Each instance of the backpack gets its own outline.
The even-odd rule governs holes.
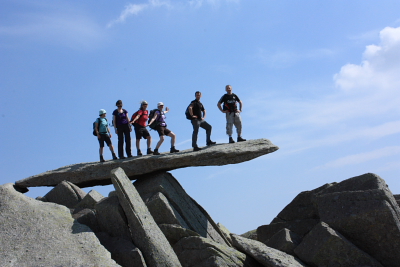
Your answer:
[[[190,107],[192,103],[190,103],[187,108],[185,112],[185,115],[188,120],[192,120],[193,119],[191,115],[190,116],[189,107]]]
[[[100,125],[99,121],[98,123],[99,119],[98,117],[95,121],[94,123],[93,121],[93,135],[96,136],[97,136],[95,128],[96,121],[98,124],[98,129],[97,129],[99,132]],[[107,119],[108,118],[105,118],[107,122],[108,122]]]
[[[150,111],[148,119],[148,122],[149,124],[151,120],[152,120],[155,115],[155,114],[158,109],[154,109]],[[149,125],[149,127],[152,129],[156,129],[156,127],[161,123],[157,120],[159,120],[159,118],[156,120],[152,122],[154,123],[150,124]],[[160,114],[161,116],[161,111]]]

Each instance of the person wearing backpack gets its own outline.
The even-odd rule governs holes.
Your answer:
[[[203,105],[200,101],[200,99],[202,96],[201,92],[198,91],[194,93],[196,99],[191,102],[187,109],[187,118],[190,119],[193,127],[192,142],[193,151],[198,151],[202,149],[198,147],[197,142],[198,132],[200,127],[206,130],[206,145],[208,146],[216,144],[216,142],[211,141],[210,137],[211,137],[212,126],[205,121],[206,115],[206,111]]]
[[[118,108],[113,111],[113,123],[115,130],[115,131],[118,136],[118,155],[120,159],[124,159],[124,150],[123,152],[124,144],[124,139],[125,141],[125,149],[127,156],[128,157],[132,157],[131,150],[131,138],[130,133],[132,130],[131,125],[129,121],[128,111],[122,108],[123,104],[121,100],[116,101],[116,105]]]
[[[171,130],[167,129],[167,125],[165,122],[166,117],[165,114],[169,112],[169,108],[167,106],[165,112],[163,111],[164,105],[161,101],[157,105],[157,111],[156,109],[153,113],[153,109],[150,114],[150,117],[151,117],[149,123],[148,122],[149,127],[153,127],[154,123],[156,124],[155,129],[158,132],[160,139],[156,146],[154,150],[153,155],[160,155],[159,151],[158,150],[164,140],[164,136],[166,135],[170,137],[171,137],[171,144],[170,153],[180,152],[176,148],[175,150],[175,146],[176,136]],[[152,118],[151,115],[154,113],[154,115]]]
[[[135,133],[136,137],[136,141],[137,155],[142,157],[142,153],[140,149],[140,140],[142,137],[147,140],[147,155],[152,154],[154,153],[151,149],[151,140],[152,142],[151,136],[146,128],[149,115],[149,113],[147,109],[148,105],[147,101],[141,101],[141,105],[139,110],[133,114],[130,123],[134,125]]]
[[[240,113],[242,112],[243,104],[242,102],[236,94],[232,93],[232,85],[226,85],[225,89],[227,93],[223,95],[219,101],[218,101],[217,105],[220,111],[226,114],[226,132],[229,137],[229,143],[235,143],[232,137],[233,124],[235,125],[237,132],[238,137],[237,138],[237,142],[247,141],[241,137],[242,129],[242,125]],[[239,103],[240,107],[238,110],[237,103]],[[221,106],[222,103],[222,108]]]
[[[100,147],[99,151],[100,157],[100,162],[104,162],[105,161],[103,157],[104,143],[105,142],[109,148],[112,153],[112,156],[114,160],[118,159],[115,154],[113,144],[112,146],[111,138],[111,134],[108,126],[108,122],[106,118],[106,110],[102,109],[99,112],[99,118],[96,119],[94,127],[94,132],[97,136],[99,143]]]

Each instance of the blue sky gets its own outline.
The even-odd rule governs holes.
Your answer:
[[[385,179],[394,194],[400,194],[400,92],[400,2],[387,0],[378,1],[364,0],[346,1],[204,0],[182,1],[153,0],[143,1],[82,1],[2,0],[0,4],[0,119],[2,124],[0,151],[1,185],[49,170],[76,163],[98,161],[98,143],[92,135],[92,124],[101,108],[107,110],[109,120],[117,99],[123,100],[125,108],[132,114],[138,109],[140,100],[147,100],[153,109],[160,100],[171,109],[167,119],[169,127],[177,136],[177,149],[189,149],[192,127],[183,115],[196,90],[203,91],[202,101],[207,111],[207,120],[213,127],[212,139],[220,144],[229,141],[225,133],[225,119],[216,106],[226,84],[231,84],[234,92],[243,100],[243,137],[249,139],[267,138],[280,147],[278,151],[249,162],[229,166],[189,168],[171,171],[187,192],[207,210],[216,222],[220,222],[233,232],[239,234],[268,223],[300,192],[369,172],[375,173]],[[27,195],[33,197],[46,194],[51,188],[31,188]],[[105,195],[112,189],[112,185],[93,188]],[[199,145],[205,145],[205,131],[199,131]],[[164,152],[170,148],[168,138],[159,151]],[[154,149],[158,136],[152,131]],[[110,153],[106,149],[104,158],[111,159]],[[116,135],[111,138],[116,146]]]

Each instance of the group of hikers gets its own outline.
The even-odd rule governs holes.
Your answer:
[[[94,123],[94,128],[93,135],[97,136],[100,147],[99,151],[100,155],[100,162],[104,162],[103,152],[104,148],[104,143],[106,143],[112,153],[113,159],[125,159],[124,152],[124,141],[127,158],[132,157],[131,146],[131,138],[130,134],[133,125],[136,137],[137,156],[143,155],[140,148],[140,141],[142,138],[147,140],[147,155],[160,155],[159,149],[163,142],[165,136],[171,137],[171,144],[170,153],[180,152],[175,147],[176,135],[170,130],[167,127],[165,114],[170,111],[168,107],[164,108],[163,102],[159,102],[156,109],[148,111],[148,102],[144,100],[140,102],[140,109],[129,118],[128,111],[123,108],[123,102],[119,99],[116,103],[117,108],[112,112],[113,118],[112,123],[118,138],[118,158],[115,154],[111,139],[112,135],[108,126],[108,122],[106,116],[106,110],[102,109],[99,112],[99,116]],[[237,95],[232,92],[232,86],[228,84],[225,88],[226,93],[220,99],[217,104],[219,110],[226,115],[226,132],[229,137],[229,143],[235,143],[232,134],[234,125],[237,131],[237,142],[247,141],[241,137],[242,130],[242,126],[240,113],[242,112],[243,104]],[[206,130],[206,145],[209,146],[216,144],[216,142],[211,141],[211,134],[212,126],[206,122],[206,110],[200,101],[202,94],[198,90],[195,94],[195,100],[191,101],[185,113],[187,118],[191,121],[193,127],[192,142],[193,151],[200,151],[201,149],[197,144],[197,140],[198,132],[200,127]],[[160,138],[153,152],[151,148],[152,139],[147,127],[149,127],[157,131]],[[239,108],[237,106],[238,102]]]

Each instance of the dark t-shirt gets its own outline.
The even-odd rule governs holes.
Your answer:
[[[192,108],[192,112],[194,116],[197,116],[197,119],[201,119],[202,117],[202,111],[203,113],[205,109],[204,108],[203,104],[199,101],[195,99],[191,103]]]
[[[117,109],[113,111],[112,115],[116,117],[116,125],[128,124],[129,118],[128,120],[127,115],[128,111],[124,109],[123,108],[123,112],[121,113],[118,112],[118,109]]]
[[[237,107],[236,103],[239,102],[240,102],[240,100],[238,96],[232,93],[233,94],[224,94],[219,101],[219,103],[223,103],[223,110],[227,110],[230,112],[235,112],[237,111]]]

